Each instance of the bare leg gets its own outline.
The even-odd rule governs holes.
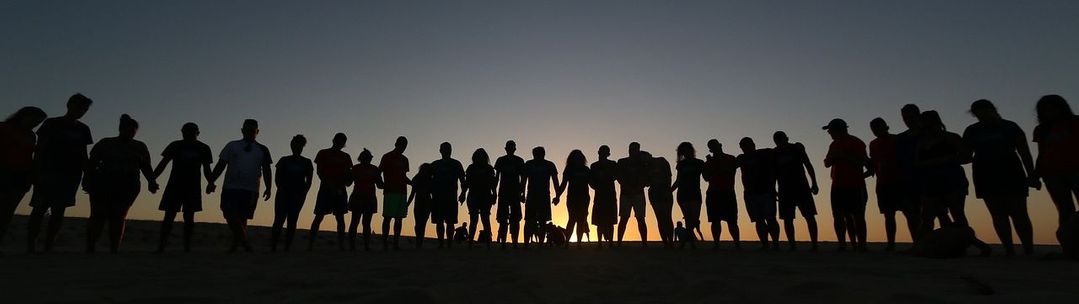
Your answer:
[[[310,237],[309,241],[308,252],[312,250],[317,239],[318,234],[320,225],[325,215],[316,215],[311,225],[310,232]]]
[[[86,253],[92,253],[96,251],[96,245],[97,241],[105,227],[107,220],[102,218],[99,216],[92,216],[88,220],[87,224]]]
[[[284,247],[285,251],[289,250],[294,239],[294,235],[297,227],[299,211],[298,209],[290,212],[286,220],[286,230],[285,234]]]
[[[816,251],[818,248],[818,227],[817,222],[814,216],[806,216],[805,220],[807,224],[807,227],[811,242],[811,250]]]
[[[184,236],[183,234],[184,242],[184,248],[185,252],[190,252],[191,248],[191,242],[194,232],[195,222],[194,217],[196,212],[184,212],[183,216],[184,224]]]
[[[356,249],[356,245],[357,229],[359,226],[362,216],[363,215],[358,212],[353,211],[351,214],[351,219],[348,230],[349,240],[349,247],[352,251]]]
[[[787,238],[789,249],[793,252],[796,248],[796,240],[795,228],[793,219],[788,219],[783,221],[783,226],[786,238]]]
[[[368,213],[363,215],[362,220],[364,239],[364,250],[370,250],[371,228],[371,222],[373,214]],[[343,250],[343,245],[342,248]]]
[[[643,217],[637,219],[638,228],[641,238],[642,246],[647,247],[648,238],[647,229],[647,225]],[[621,237],[620,240],[621,242]]]
[[[895,247],[895,237],[897,228],[896,217],[896,212],[892,211],[889,211],[884,213],[887,244],[887,251],[894,251]]]
[[[402,220],[404,219],[397,218],[392,220],[394,220],[393,228],[394,226],[394,236],[393,247],[395,250],[400,249],[399,244],[399,240],[402,228]]]
[[[736,220],[727,220],[728,227],[728,231],[729,230],[735,245],[736,250],[741,248],[740,243],[740,231]]]
[[[713,238],[713,248],[718,249],[720,244],[720,240],[722,232],[722,222],[720,221],[710,222],[711,231]]]
[[[846,228],[846,224],[844,216],[840,214],[836,214],[834,217],[834,229],[836,234],[838,245],[838,249],[842,251],[846,249],[846,235],[847,237]]]
[[[160,253],[164,252],[168,241],[171,235],[172,227],[176,217],[177,213],[172,211],[166,211],[163,219],[161,223],[159,237],[159,246],[155,252]]]
[[[66,207],[55,208],[51,208],[51,215],[47,224],[46,236],[45,241],[45,252],[51,252],[57,235],[61,229],[64,217],[64,213],[66,212]]]
[[[125,215],[113,215],[108,220],[109,230],[110,252],[114,254],[119,252],[118,250],[123,238],[125,227],[126,229],[126,220]]]
[[[339,248],[339,250],[344,251],[345,249],[345,237],[346,235],[344,215],[343,213],[334,214],[336,225],[337,237],[337,241]],[[365,229],[365,244],[369,231],[369,225],[364,227]],[[364,218],[370,217],[369,215],[365,215]]]
[[[1027,202],[1025,197],[1021,198],[1017,198],[1017,202],[1010,206],[1011,208],[1010,212],[1012,223],[1019,238],[1023,246],[1024,254],[1028,255],[1033,254],[1034,249],[1033,236],[1033,230],[1030,217],[1027,210]]]

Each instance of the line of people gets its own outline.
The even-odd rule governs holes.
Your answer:
[[[176,216],[182,213],[184,250],[190,250],[195,214],[202,210],[202,195],[217,192],[217,181],[223,177],[219,205],[233,236],[230,251],[252,250],[246,231],[259,200],[275,197],[271,249],[291,249],[298,218],[316,175],[319,179],[308,249],[313,248],[321,222],[330,214],[335,218],[338,249],[354,249],[361,224],[364,250],[370,248],[372,216],[382,208],[382,247],[398,249],[402,222],[412,207],[417,247],[422,247],[428,223],[435,224],[439,248],[452,246],[460,204],[468,208],[470,245],[480,225],[490,236],[492,208],[498,224],[496,242],[517,247],[523,219],[525,248],[552,222],[552,210],[564,197],[568,213],[567,234],[576,234],[579,241],[589,234],[589,224],[596,226],[600,246],[621,246],[630,219],[635,219],[643,246],[648,246],[647,203],[651,205],[663,246],[691,245],[702,239],[701,207],[705,205],[714,247],[719,248],[724,222],[736,248],[741,247],[735,177],[740,170],[744,205],[763,249],[780,249],[780,231],[784,231],[789,250],[796,250],[795,221],[799,213],[806,224],[812,251],[819,247],[815,197],[819,192],[815,168],[803,144],[791,141],[783,131],[773,134],[774,148],[758,148],[752,138],[741,138],[739,156],[727,154],[718,140],[707,141],[708,155],[699,160],[693,144],[685,141],[677,146],[675,164],[642,150],[639,143],[629,143],[627,157],[613,161],[609,146],[599,146],[596,161],[589,164],[582,150],[571,151],[561,173],[541,147],[535,147],[528,162],[516,155],[516,142],[507,140],[504,154],[492,164],[486,150],[476,149],[467,168],[453,158],[450,142],[439,145],[440,159],[420,165],[411,177],[405,136],[375,165],[373,154],[365,148],[355,162],[345,151],[347,136],[336,133],[331,147],[318,152],[313,161],[303,156],[307,140],[300,134],[291,139],[291,155],[280,158],[274,167],[269,149],[258,141],[258,121],[246,119],[241,128],[242,138],[225,144],[215,165],[210,147],[199,140],[199,127],[192,122],[181,126],[182,139],[168,144],[154,168],[147,146],[135,138],[140,124],[126,114],[121,116],[118,135],[94,143],[89,128],[79,121],[94,101],[78,93],[68,99],[66,115],[49,119],[40,108],[24,107],[0,124],[0,140],[5,144],[0,157],[0,237],[5,232],[15,209],[32,186],[27,251],[35,253],[44,216],[50,214],[43,249],[50,252],[67,208],[73,206],[79,186],[89,194],[91,210],[85,249],[93,253],[99,236],[108,229],[109,250],[116,253],[122,240],[127,212],[141,191],[143,178],[152,194],[158,190],[157,180],[171,163],[172,167],[158,208],[164,212],[157,252],[165,251]],[[884,218],[888,250],[894,250],[898,213],[904,216],[914,242],[975,245],[987,254],[989,248],[975,238],[963,210],[970,183],[962,166],[971,163],[975,195],[985,202],[1006,255],[1014,255],[1013,226],[1025,254],[1033,253],[1033,229],[1025,202],[1030,188],[1041,189],[1043,182],[1059,212],[1059,228],[1074,220],[1079,186],[1079,121],[1064,98],[1047,94],[1036,103],[1038,124],[1032,135],[1039,148],[1036,160],[1032,155],[1024,132],[1016,123],[1003,119],[990,100],[975,100],[969,111],[978,120],[960,135],[946,130],[938,112],[907,105],[900,110],[907,130],[893,135],[884,119],[874,118],[869,125],[875,137],[868,146],[850,133],[848,124],[836,118],[822,128],[833,138],[823,162],[831,174],[831,209],[840,250],[866,251],[867,178],[875,178],[878,207]],[[674,204],[680,208],[685,225],[672,223]],[[346,234],[344,215],[352,213]],[[1057,228],[1063,245],[1066,230]],[[702,194],[701,179],[708,183]],[[382,203],[376,196],[382,188]]]

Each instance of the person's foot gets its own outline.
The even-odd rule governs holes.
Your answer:
[[[839,244],[836,250],[838,252],[845,252],[847,250],[846,245],[842,244]]]

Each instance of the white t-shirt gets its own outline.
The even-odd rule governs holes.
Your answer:
[[[236,140],[227,144],[223,149],[219,157],[220,160],[228,163],[223,184],[223,189],[234,189],[258,192],[261,184],[262,166],[272,164],[271,156],[266,146],[256,142],[249,142],[242,140]]]

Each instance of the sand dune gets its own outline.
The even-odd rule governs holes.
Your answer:
[[[410,243],[401,251],[338,252],[331,234],[322,233],[317,250],[270,253],[266,247],[269,231],[262,226],[251,229],[257,252],[226,254],[227,230],[220,224],[200,224],[193,254],[180,252],[179,235],[175,235],[171,252],[159,256],[149,253],[156,243],[157,222],[133,221],[121,254],[81,254],[84,219],[70,219],[64,229],[57,253],[33,255],[22,254],[25,218],[19,217],[1,246],[4,253],[0,260],[6,303],[46,302],[197,303],[280,303],[344,302],[387,303],[711,303],[720,302],[765,303],[795,300],[812,303],[973,303],[1044,303],[1069,301],[1079,296],[1079,263],[1035,257],[1002,257],[931,260],[875,251],[866,254],[833,252],[831,245],[821,252],[758,252],[754,250],[670,250],[632,246],[614,250],[597,248],[512,250],[469,248],[412,250]],[[994,295],[982,295],[962,276],[974,277],[995,289]],[[307,235],[300,232],[297,240],[303,249]],[[1038,247],[1041,254],[1058,250],[1052,247]]]

